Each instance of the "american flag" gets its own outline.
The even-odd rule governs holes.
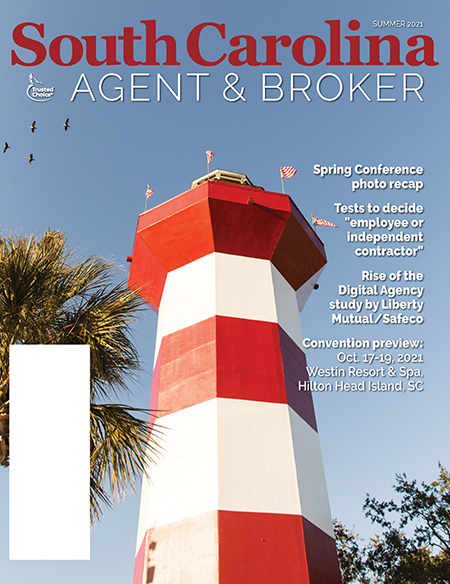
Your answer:
[[[325,226],[339,228],[341,227],[336,225],[330,222],[323,219],[317,218],[316,216],[312,215],[313,223],[315,225]]]
[[[146,196],[147,198],[153,194],[154,194],[153,188],[152,190],[149,186],[150,185],[147,185],[148,189],[147,187]]]
[[[295,168],[288,166],[284,167],[280,167],[280,170],[281,178],[291,178],[295,175],[297,171]]]
[[[207,161],[208,165],[209,165],[211,161],[213,156],[214,156],[214,152],[213,152],[209,150],[207,150],[206,153],[207,157]]]

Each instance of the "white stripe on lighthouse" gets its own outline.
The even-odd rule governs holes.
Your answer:
[[[217,253],[213,253],[173,271],[168,274],[161,302],[155,353],[155,360],[158,353],[162,337],[215,315],[219,315],[278,323],[298,346],[302,347],[302,336],[296,295],[294,290],[273,265],[267,260]]]
[[[216,398],[165,416],[163,420],[167,436],[165,457],[153,471],[151,481],[144,480],[138,538],[139,546],[147,529],[157,527],[216,510],[302,515],[333,538],[333,531],[321,459],[318,434],[286,404],[220,398]],[[299,438],[301,446],[297,450],[292,442]]]

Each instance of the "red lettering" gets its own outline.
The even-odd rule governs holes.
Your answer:
[[[313,66],[318,64],[322,62],[326,55],[326,45],[322,39],[314,35],[305,35],[297,38],[293,45],[292,49],[292,53],[295,60],[298,63],[305,66]],[[310,62],[306,62],[304,58],[304,44],[306,39],[311,39],[314,44],[314,59]]]
[[[413,50],[408,52],[406,56],[406,61],[409,65],[413,66],[417,66],[423,63],[429,66],[435,66],[440,64],[434,60],[434,42],[432,38],[428,36],[424,35],[418,35],[410,38],[407,41],[408,46],[417,46],[417,39],[422,39],[424,43],[424,46]],[[418,53],[423,51],[423,58],[420,62],[417,58]]]
[[[31,51],[36,55],[34,61],[29,62],[23,61],[19,58],[14,50],[11,51],[11,61],[12,65],[18,64],[24,66],[34,66],[38,65],[44,61],[46,57],[46,48],[41,42],[27,37],[23,34],[23,29],[28,26],[35,28],[38,32],[41,38],[44,38],[44,23],[39,24],[28,22],[17,25],[14,29],[12,35],[15,44],[21,47]]]
[[[142,64],[152,66],[161,64],[156,61],[156,44],[159,42],[165,42],[166,48],[166,61],[162,64],[167,65],[181,65],[177,60],[176,49],[177,47],[175,38],[169,35],[164,35],[156,39],[156,20],[143,20],[139,22],[144,24],[146,28],[146,61]]]
[[[291,37],[284,35],[278,38],[275,36],[265,36],[261,37],[266,43],[266,61],[262,64],[273,66],[278,65],[282,65],[282,63],[277,61],[277,43],[280,42],[282,47],[289,47],[291,43]]]
[[[240,43],[240,39],[244,39],[246,43],[244,47],[235,50],[231,52],[228,59],[230,64],[233,66],[240,66],[245,64],[249,64],[251,66],[257,66],[262,64],[257,60],[257,44],[255,38],[251,36],[245,35],[240,35],[230,39],[230,45],[237,47]],[[246,53],[245,60],[240,60],[240,54],[244,52]]]
[[[61,35],[52,40],[49,47],[49,54],[52,61],[56,64],[62,66],[70,66],[75,64],[79,62],[83,55],[83,45],[79,39],[70,35]],[[71,43],[72,48],[72,52],[70,60],[66,63],[62,61],[61,56],[61,44],[64,39],[68,39]]]
[[[226,53],[223,53],[219,59],[215,61],[208,61],[203,58],[200,52],[199,42],[200,40],[200,35],[204,28],[211,26],[218,30],[222,39],[225,39],[225,23],[220,24],[208,22],[200,24],[193,28],[189,34],[187,41],[187,50],[190,57],[197,64],[204,66],[214,66],[220,64],[226,57]]]
[[[345,65],[356,65],[356,66],[365,64],[360,60],[360,37],[355,35],[353,35],[344,37],[349,41],[350,47],[350,60]],[[360,24],[358,20],[351,20],[348,24],[348,28],[353,31],[359,30]]]
[[[120,63],[116,57],[116,36],[106,36],[100,37],[106,41],[106,57],[103,61],[99,61],[97,58],[96,42],[97,38],[96,36],[83,36],[81,37],[86,43],[86,59],[89,65],[95,66],[99,66],[104,64],[109,65],[120,65]]]
[[[123,48],[124,64],[131,66],[137,66],[143,63],[134,59],[134,40],[141,40],[142,36],[134,36],[134,31],[133,27],[124,27],[123,32],[124,30],[123,36],[118,36],[119,40],[123,40]]]
[[[344,65],[340,57],[340,20],[331,20],[329,21],[325,21],[326,24],[329,24],[330,28],[330,60],[325,64],[330,65]]]
[[[329,49],[329,58],[325,65],[338,66],[346,65],[357,66],[365,65],[361,60],[361,37],[355,34],[343,37],[349,42],[349,61],[345,64],[341,58],[341,20],[324,20],[329,27],[329,38],[324,40],[316,35],[302,35],[293,42],[288,35],[276,35],[260,36],[265,43],[265,62],[258,61],[258,40],[247,34],[235,36],[228,43],[236,49],[220,54],[220,48],[214,48],[218,31],[221,39],[226,41],[225,23],[205,22],[197,25],[189,33],[186,44],[189,57],[196,64],[206,67],[217,66],[228,57],[229,64],[238,68],[243,65],[256,66],[281,66],[277,53],[279,46],[286,48],[292,46],[292,58],[300,65],[311,67],[323,63]],[[70,35],[59,35],[51,41],[47,49],[44,43],[25,35],[25,28],[30,27],[38,33],[29,33],[44,40],[44,23],[23,22],[13,29],[12,37],[16,47],[11,52],[11,65],[36,66],[45,61],[48,52],[53,63],[62,66],[73,66],[81,60],[85,50],[87,64],[96,67],[122,64],[117,58],[117,39],[123,41],[123,62],[129,66],[145,65],[150,66],[167,65],[172,66],[181,64],[177,59],[177,40],[171,35],[156,36],[156,20],[140,20],[145,27],[145,62],[139,61],[134,58],[135,41],[144,37],[134,35],[134,27],[124,27],[122,36],[103,36],[105,52],[99,48],[100,59],[97,54],[97,37],[92,35],[77,37]],[[401,39],[393,33],[385,36],[365,36],[369,44],[367,66],[401,66],[405,64],[401,59]],[[439,64],[434,57],[434,40],[428,35],[415,35],[406,40],[407,45],[414,48],[406,54],[405,61],[408,65],[416,67],[420,65],[435,66]],[[348,21],[348,30],[358,31],[361,25],[357,19]],[[32,53],[28,60],[22,60],[17,52],[21,53],[23,49]],[[157,54],[161,55],[165,50],[165,61],[161,64],[157,59]]]
[[[389,41],[389,61],[385,64],[390,65],[405,65],[400,59],[400,40],[395,35],[388,35],[380,39],[380,36],[368,36],[364,37],[369,41],[369,51],[370,59],[367,65],[384,65],[380,60],[380,43],[384,41]]]

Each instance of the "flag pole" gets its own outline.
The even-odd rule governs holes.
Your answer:
[[[150,197],[153,193],[154,192],[152,188],[151,190],[148,184],[147,186],[146,196],[146,200],[144,212],[148,211],[147,210],[147,206],[149,195]]]
[[[317,233],[316,228],[316,226],[314,222],[314,216],[311,212],[312,223],[315,233]]]
[[[147,193],[150,187],[149,188],[149,184],[147,185],[146,198],[145,207],[144,212],[146,212],[147,208],[148,197]]]
[[[207,174],[209,174],[210,170],[210,162],[211,162],[213,155],[214,157],[214,152],[208,150],[206,151],[207,161]]]
[[[292,178],[297,172],[295,168],[288,166],[284,167],[280,167],[280,175],[282,187],[282,193],[285,194],[284,187],[284,177],[288,178]]]

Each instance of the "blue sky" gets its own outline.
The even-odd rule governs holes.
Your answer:
[[[279,166],[292,165],[298,170],[296,177],[285,181],[285,188],[307,219],[311,213],[340,225],[342,229],[317,228],[328,254],[328,265],[301,315],[304,336],[327,339],[423,339],[425,390],[420,393],[331,393],[314,395],[332,514],[367,536],[375,532],[361,510],[367,492],[381,499],[390,497],[396,473],[406,472],[409,477],[431,482],[436,476],[438,460],[449,468],[447,367],[448,295],[448,176],[449,68],[446,24],[449,6],[442,0],[426,5],[418,1],[374,2],[267,2],[163,1],[126,3],[83,0],[77,3],[17,1],[4,7],[0,27],[1,107],[2,115],[0,139],[12,148],[0,156],[0,233],[43,234],[46,228],[63,230],[81,256],[96,254],[115,259],[123,268],[116,278],[127,278],[126,256],[131,254],[138,214],[144,210],[147,183],[155,190],[149,202],[155,206],[190,188],[191,182],[206,172],[206,149],[216,152],[211,167],[246,173],[254,184],[280,192]],[[342,38],[349,33],[347,22],[359,19],[361,36],[395,34],[401,39],[402,57],[408,49],[406,40],[415,34],[429,34],[435,41],[436,67],[339,66],[301,66],[291,57],[291,49],[279,49],[280,67],[234,67],[227,62],[208,68],[193,63],[186,52],[185,39],[193,27],[202,22],[226,23],[226,41],[208,30],[202,49],[213,59],[230,50],[229,39],[237,35],[253,35],[258,41],[258,55],[264,60],[262,35],[319,36],[327,42],[328,28],[324,20],[342,21]],[[8,471],[0,471],[0,565],[4,582],[19,584],[31,577],[39,584],[107,581],[112,584],[132,581],[139,498],[133,494],[106,515],[93,532],[90,562],[10,562],[8,558]],[[20,22],[45,24],[45,47],[58,35],[89,36],[123,35],[123,27],[134,27],[136,36],[143,33],[142,20],[157,20],[157,35],[170,34],[177,40],[179,66],[89,66],[84,58],[76,65],[62,68],[48,58],[36,67],[11,66],[12,31]],[[424,325],[332,325],[329,303],[339,298],[338,285],[360,285],[362,269],[388,273],[408,269],[425,274]],[[354,254],[355,245],[346,242],[348,222],[335,212],[335,202],[361,205],[414,202],[426,207],[422,215],[394,217],[424,219],[424,250],[415,258],[358,258]],[[390,189],[352,192],[350,179],[340,176],[319,177],[313,174],[313,165],[422,166],[424,187],[420,192]],[[146,370],[134,390],[133,404],[148,408],[157,317],[149,311],[136,327],[135,336]],[[344,84],[343,96],[331,103],[320,99],[314,87],[321,74],[333,72]],[[284,98],[276,102],[262,101],[261,73],[277,73],[283,77]],[[30,71],[47,86],[55,86],[55,96],[47,103],[33,103],[26,95]],[[423,103],[412,95],[402,102],[402,73],[419,73],[424,78]],[[289,101],[290,73],[305,73],[311,77],[310,103],[300,95]],[[246,101],[227,102],[223,97],[224,77],[234,70]],[[308,350],[308,363],[325,368],[338,365],[336,350]],[[381,95],[397,97],[397,102],[376,102],[376,73],[397,73],[396,79],[384,77],[383,84],[396,86]],[[181,72],[182,98],[179,102],[164,87],[158,103],[155,74],[159,73],[174,87]],[[108,102],[99,95],[98,83],[107,72],[122,76],[107,81],[104,92],[114,98],[114,86],[124,87],[124,101]],[[424,23],[424,28],[375,29],[372,21],[397,19]],[[359,81],[367,72],[372,74],[364,86],[373,101],[369,102],[357,91],[353,103],[349,98],[350,73]],[[152,101],[131,102],[131,73],[151,73],[134,81],[148,87],[135,93]],[[69,101],[83,72],[97,100],[82,92]],[[200,102],[195,99],[195,80],[186,73],[210,73],[202,82]],[[323,92],[330,97],[336,86],[323,84]],[[66,133],[61,124],[69,117],[71,127]],[[38,129],[33,135],[27,127],[35,120]],[[367,56],[367,43],[363,39],[361,55]],[[21,50],[21,59],[30,59],[30,52]],[[141,46],[136,44],[136,58],[142,58]],[[31,152],[36,160],[31,166],[26,159]],[[408,351],[388,351],[395,357]]]

